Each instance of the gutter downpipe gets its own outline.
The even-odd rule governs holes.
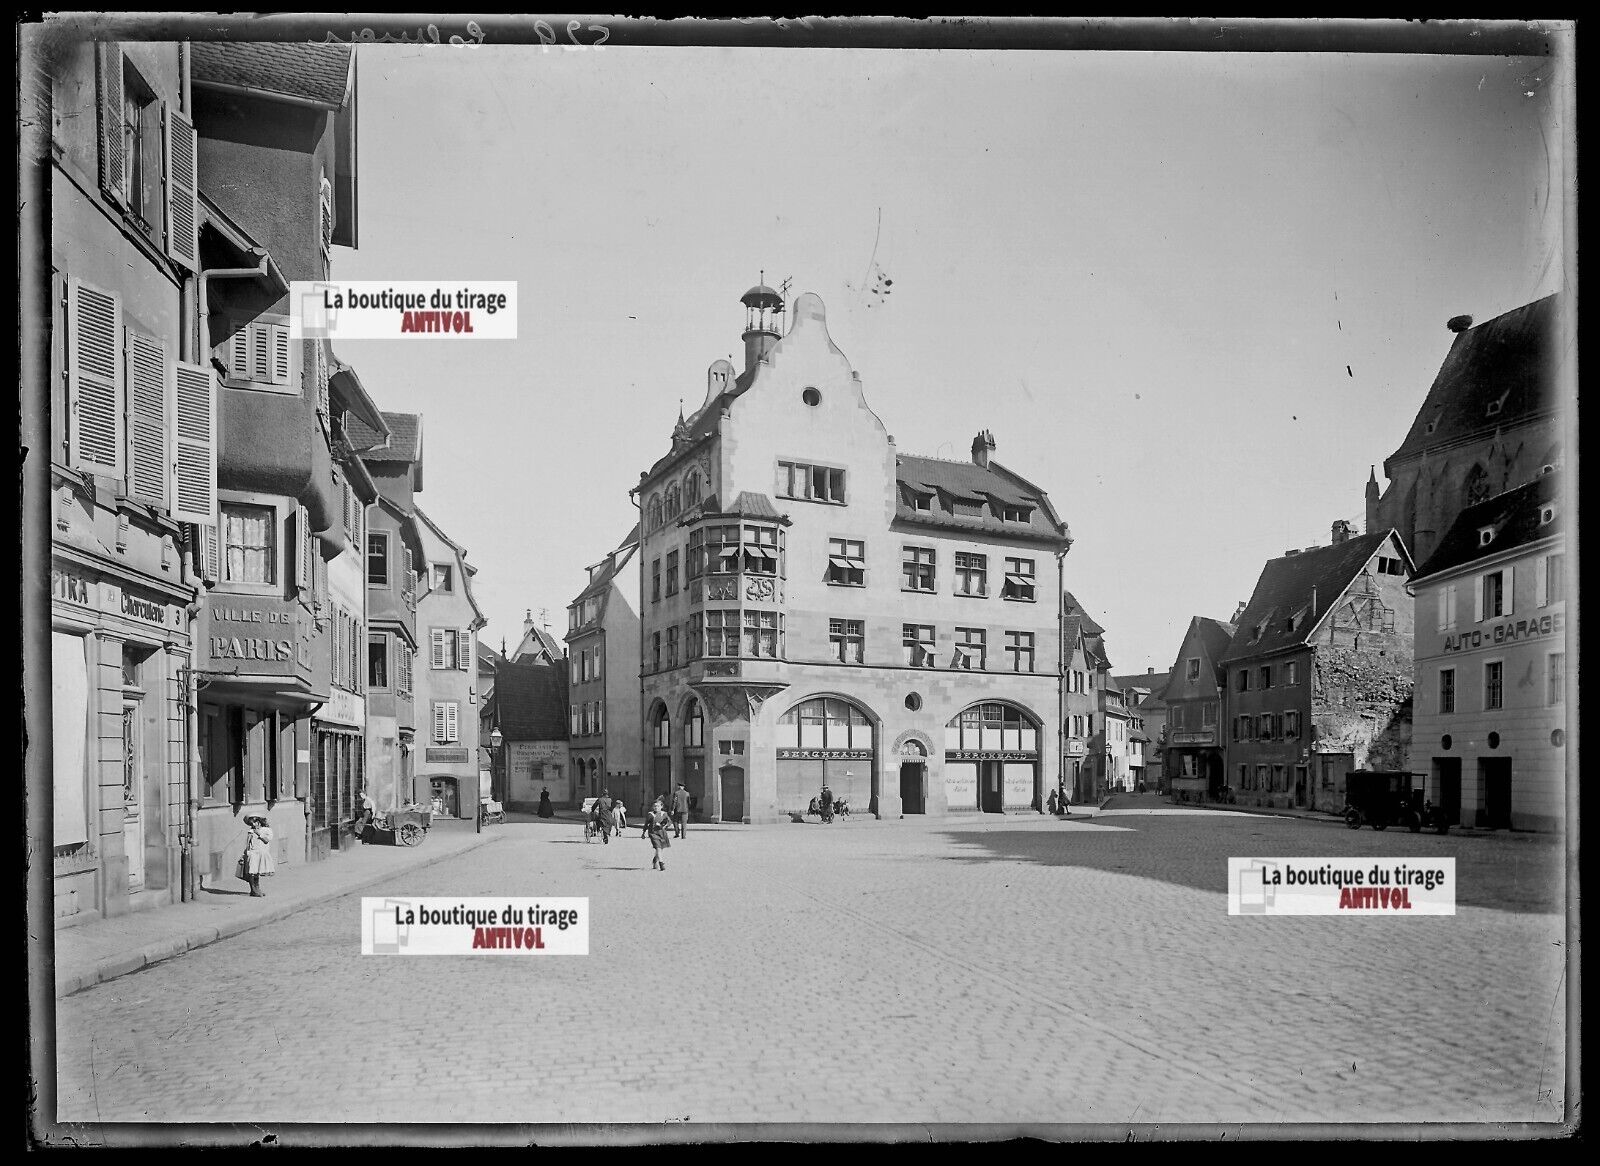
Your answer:
[[[1065,764],[1065,674],[1064,615],[1062,597],[1064,590],[1064,561],[1066,549],[1056,552],[1058,568],[1058,589],[1056,605],[1058,626],[1057,643],[1058,663],[1057,667],[1058,711],[1056,734],[1058,746],[1058,766],[1057,789],[1059,804],[1064,815],[1071,813],[1065,802],[1066,789],[1064,784]]]
[[[644,693],[643,647],[644,641],[644,592],[643,571],[644,555],[643,544],[648,535],[644,527],[642,505],[638,487],[629,490],[629,497],[639,514],[639,526],[640,536],[638,546],[640,570],[639,577],[640,625],[639,640],[636,646],[636,656],[640,665],[638,674],[639,714],[642,718],[645,712]],[[649,759],[652,755],[645,737],[645,726],[642,721],[633,728],[641,748],[640,757],[641,820],[648,814],[654,778]]]

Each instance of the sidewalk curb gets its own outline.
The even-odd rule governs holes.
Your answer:
[[[203,925],[182,936],[152,942],[131,953],[104,959],[84,973],[56,978],[56,996],[58,1000],[194,950],[280,920],[308,906],[356,892],[393,877],[397,873],[393,869],[377,871],[347,885],[311,892],[268,909],[262,914],[217,925]],[[499,835],[482,834],[473,842],[446,853],[416,861],[406,870],[419,870],[499,840]]]

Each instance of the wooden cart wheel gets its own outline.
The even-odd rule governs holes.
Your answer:
[[[401,825],[398,834],[398,839],[403,846],[415,846],[422,838],[422,828],[415,823],[408,823]]]
[[[1360,813],[1354,809],[1349,809],[1345,815],[1345,822],[1348,828],[1354,830],[1359,829],[1361,822]]]

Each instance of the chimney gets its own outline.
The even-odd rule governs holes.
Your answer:
[[[1149,666],[1147,669],[1147,675],[1155,675],[1155,670],[1153,666]]]
[[[1348,520],[1340,518],[1333,521],[1331,531],[1331,540],[1333,544],[1339,544],[1349,540],[1352,534],[1352,525]]]
[[[1447,322],[1447,328],[1453,333],[1459,334],[1471,328],[1473,323],[1473,318],[1469,313],[1452,317]]]
[[[525,637],[533,631],[534,625],[531,609],[527,609],[523,626]]]
[[[993,435],[989,431],[983,430],[975,438],[972,445],[972,459],[973,463],[986,469],[989,464],[989,455],[996,447]]]
[[[1247,605],[1247,601],[1239,601],[1235,610],[1228,622],[1236,624],[1245,612]]]

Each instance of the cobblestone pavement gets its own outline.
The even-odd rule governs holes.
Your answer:
[[[588,957],[360,957],[358,896],[340,898],[57,1001],[59,1119],[84,1122],[657,1123],[709,1123],[953,1123],[1560,1122],[1566,1080],[1562,851],[1558,840],[1520,835],[1465,839],[1362,830],[1264,816],[1133,809],[1067,822],[1038,817],[695,828],[668,852],[669,870],[656,873],[636,831],[606,846],[585,843],[575,822],[511,823],[497,842],[367,888],[365,895],[588,896],[592,907]],[[1445,918],[1229,918],[1223,889],[1228,855],[1439,856],[1457,856],[1458,915]]]

